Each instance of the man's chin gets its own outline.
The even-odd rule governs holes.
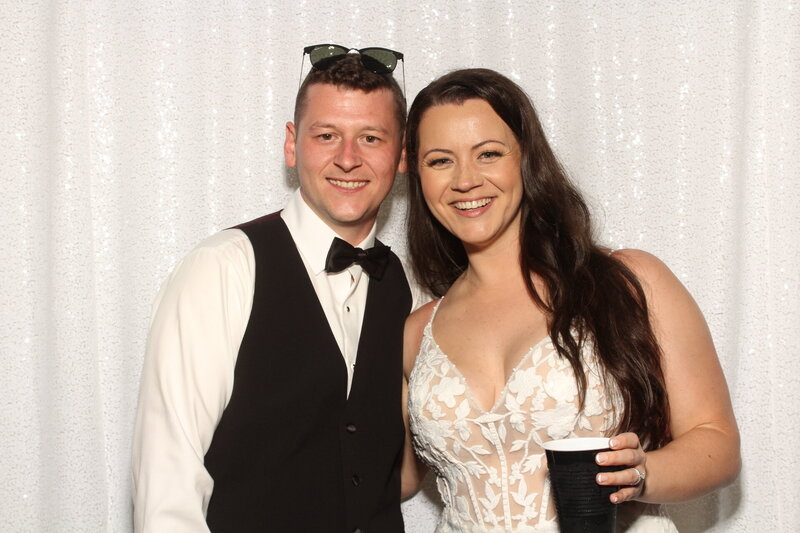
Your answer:
[[[375,222],[377,215],[377,211],[373,213],[367,212],[341,212],[333,213],[333,216],[326,220],[329,226],[341,236],[346,237],[353,237],[346,239],[350,242],[353,239],[360,241],[364,239],[371,230]]]

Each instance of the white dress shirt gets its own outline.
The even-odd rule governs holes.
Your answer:
[[[348,375],[348,395],[351,386],[356,360],[356,355],[368,290],[369,276],[364,274],[361,267],[355,264],[338,273],[330,274],[325,271],[326,258],[333,239],[338,235],[310,209],[297,191],[280,215],[286,224],[298,249],[308,274],[346,363]],[[355,246],[365,249],[374,246],[376,228],[374,224],[366,239]]]
[[[134,525],[136,532],[208,532],[205,517],[214,482],[204,467],[204,457],[232,392],[236,359],[251,311],[255,277],[255,262],[251,242],[241,230],[224,230],[203,241],[176,266],[156,298],[143,367],[132,454]],[[298,190],[281,214],[297,247],[346,364],[349,394],[370,277],[356,264],[337,274],[325,273],[325,260],[335,233],[304,202]],[[374,225],[371,232],[358,246],[364,248],[374,245],[376,229]],[[421,303],[421,294],[412,283],[414,307]]]

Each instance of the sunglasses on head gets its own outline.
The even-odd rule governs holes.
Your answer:
[[[335,44],[318,44],[305,47],[303,53],[309,55],[312,66],[319,69],[325,69],[335,62],[343,58],[349,53],[354,50],[359,53],[363,66],[374,73],[385,74],[393,72],[397,65],[397,61],[403,59],[403,54],[394,50],[378,47],[372,47],[357,49]]]

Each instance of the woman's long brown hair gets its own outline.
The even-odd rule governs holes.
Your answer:
[[[587,385],[581,351],[586,342],[593,344],[607,386],[610,378],[623,404],[616,407],[618,424],[614,432],[631,431],[637,433],[645,449],[657,449],[670,440],[668,401],[661,364],[661,351],[654,335],[642,286],[633,272],[594,242],[589,211],[581,195],[568,178],[547,142],[532,103],[523,90],[507,78],[489,69],[466,69],[452,72],[432,82],[417,95],[409,111],[406,142],[408,165],[408,244],[413,267],[419,281],[437,296],[442,296],[467,267],[467,257],[462,243],[438,222],[427,207],[422,193],[418,168],[418,128],[425,111],[437,105],[462,103],[469,99],[485,100],[511,129],[520,145],[523,186],[520,267],[543,280],[547,290],[547,302],[538,294],[531,275],[525,277],[528,292],[533,300],[548,316],[549,334],[559,355],[569,361],[577,379],[581,410],[584,406]]]

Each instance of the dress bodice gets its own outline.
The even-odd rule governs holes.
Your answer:
[[[585,346],[583,353],[587,384],[584,408],[580,410],[578,390],[570,363],[559,356],[548,336],[540,340],[522,356],[490,410],[485,411],[476,403],[466,379],[437,344],[432,333],[432,323],[440,302],[438,302],[423,332],[420,350],[409,378],[409,419],[415,451],[437,474],[437,486],[445,506],[437,533],[466,532],[557,532],[555,509],[550,493],[545,454],[541,445],[548,440],[581,436],[603,436],[616,425],[612,402],[613,392],[604,385],[591,346]],[[674,531],[674,529],[647,529],[647,531]]]

